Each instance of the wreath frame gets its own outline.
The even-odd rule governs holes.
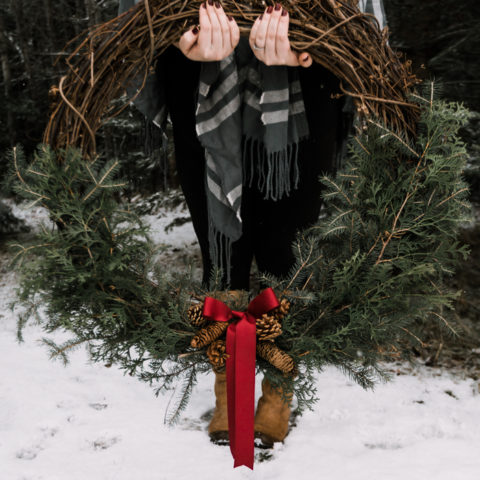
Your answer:
[[[467,150],[456,134],[470,114],[463,106],[435,99],[435,87],[431,83],[421,94],[411,89],[417,82],[396,54],[388,55],[404,82],[396,82],[399,101],[369,97],[367,88],[356,100],[365,125],[351,141],[348,160],[335,179],[324,177],[324,200],[330,207],[330,215],[300,234],[294,247],[297,261],[289,277],[282,280],[269,276],[259,279],[292,305],[282,320],[282,334],[274,342],[296,365],[288,376],[260,357],[256,366],[275,384],[281,384],[285,392],[295,391],[300,411],[315,401],[314,374],[326,364],[334,364],[367,389],[380,377],[389,377],[380,362],[388,358],[400,358],[405,351],[405,340],[421,342],[413,328],[418,320],[430,316],[454,331],[442,311],[450,307],[455,294],[442,287],[442,278],[452,272],[460,257],[467,255],[467,249],[455,240],[459,224],[469,218],[468,190],[462,179]],[[32,163],[28,165],[19,146],[11,152],[18,193],[46,207],[59,229],[41,232],[39,245],[18,246],[15,260],[22,265],[22,279],[17,301],[27,309],[19,317],[19,335],[30,318],[37,318],[46,332],[69,330],[74,338],[60,345],[46,338],[52,356],[68,362],[67,352],[87,342],[92,360],[111,365],[115,363],[129,373],[156,386],[156,392],[182,383],[177,405],[169,415],[169,421],[175,421],[186,404],[198,374],[211,370],[205,346],[199,349],[190,346],[198,327],[190,316],[192,301],[201,302],[207,295],[224,300],[227,293],[218,289],[219,272],[215,272],[208,292],[189,274],[166,275],[154,261],[156,251],[141,220],[116,202],[114,193],[125,185],[117,176],[118,162],[101,160],[95,153],[94,137],[104,109],[93,110],[89,118],[71,103],[85,93],[84,102],[75,103],[84,108],[109,82],[78,82],[72,94],[72,72],[61,80],[58,90],[63,102],[55,101],[45,138]],[[301,2],[342,13],[330,18],[340,24],[345,11],[374,33],[382,52],[388,51],[387,37],[348,4],[326,0]],[[79,50],[117,22],[144,21],[151,32],[156,20],[148,12],[149,1],[89,33]],[[231,308],[244,311],[252,292],[241,292],[228,298]],[[191,19],[195,1],[176,14],[184,23]],[[92,53],[79,64],[91,67]],[[152,61],[155,42],[149,37],[152,43],[147,56]],[[252,21],[245,13],[239,13],[241,21]],[[179,21],[167,33],[173,38]],[[321,54],[313,53],[314,60],[321,61]],[[330,30],[322,37],[329,40]]]

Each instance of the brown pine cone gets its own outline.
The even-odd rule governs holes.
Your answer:
[[[270,315],[267,313],[262,315],[262,317],[256,320],[256,329],[257,335],[259,340],[272,340],[282,334],[281,324],[274,315]]]
[[[261,357],[266,360],[274,366],[284,373],[289,375],[296,376],[297,372],[296,366],[291,356],[276,346],[275,343],[267,341],[261,341],[257,343],[257,354]]]
[[[196,335],[192,338],[191,343],[192,348],[201,348],[209,344],[220,337],[225,333],[228,327],[228,322],[220,322],[212,321],[203,328],[198,331]]]
[[[208,347],[206,353],[213,368],[217,372],[222,370],[225,366],[226,360],[229,357],[226,353],[226,342],[223,340],[214,340]]]
[[[288,313],[290,309],[291,304],[290,303],[285,297],[280,300],[280,304],[274,312],[274,314],[276,318],[280,323],[283,319]]]
[[[192,305],[188,308],[187,315],[188,318],[191,324],[196,327],[201,327],[206,324],[206,320],[203,316],[203,303],[199,303]]]

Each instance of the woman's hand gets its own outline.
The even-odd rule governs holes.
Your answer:
[[[200,6],[199,13],[199,27],[194,27],[183,35],[178,43],[178,47],[186,57],[192,60],[208,62],[221,60],[229,56],[238,44],[240,37],[239,29],[233,17],[226,15],[222,7],[218,1],[208,0]]]
[[[291,49],[288,37],[289,21],[289,16],[287,11],[278,3],[274,6],[269,6],[262,15],[258,17],[253,26],[250,33],[249,42],[253,52],[258,59],[267,65],[280,65],[310,67],[312,64],[312,57],[306,52],[296,52]]]

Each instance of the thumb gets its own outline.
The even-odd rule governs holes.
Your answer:
[[[197,26],[194,26],[193,28],[186,32],[180,37],[179,44],[180,49],[184,54],[188,53],[198,40],[198,36],[199,30]]]
[[[313,62],[312,58],[308,52],[302,52],[298,53],[298,61],[300,66],[305,67],[309,67],[311,66]]]

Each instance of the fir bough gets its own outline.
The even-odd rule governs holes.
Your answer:
[[[272,286],[280,297],[288,299],[292,305],[281,323],[283,334],[274,339],[276,346],[291,355],[300,373],[296,378],[285,376],[261,358],[257,358],[257,369],[266,373],[272,383],[295,390],[301,411],[315,400],[314,373],[329,364],[335,365],[367,389],[379,378],[387,378],[381,360],[401,357],[409,342],[421,342],[417,326],[430,317],[454,332],[447,313],[456,294],[443,287],[443,277],[452,274],[460,258],[467,256],[467,248],[457,242],[458,226],[469,219],[470,209],[462,176],[468,154],[457,132],[468,118],[468,111],[461,105],[434,99],[433,86],[430,91],[412,97],[422,111],[415,140],[403,137],[372,118],[364,131],[352,139],[346,164],[335,178],[322,178],[327,215],[299,235],[294,247],[297,262],[287,279],[261,278],[262,283]],[[18,300],[27,308],[19,320],[19,338],[28,318],[36,319],[47,332],[66,329],[73,338],[60,346],[46,339],[51,355],[67,361],[68,350],[87,342],[92,360],[113,364],[155,386],[157,393],[182,382],[176,403],[167,417],[174,422],[190,396],[198,374],[211,369],[204,349],[192,349],[189,344],[197,329],[188,320],[188,310],[193,298],[201,301],[207,293],[190,276],[167,273],[154,262],[155,248],[138,218],[117,199],[116,191],[122,187],[115,162],[86,162],[77,149],[55,152],[41,145],[31,165],[26,164],[18,147],[11,152],[18,193],[46,207],[57,228],[44,227],[35,244],[14,246],[22,274]]]
[[[298,260],[290,278],[276,287],[282,289],[307,289],[313,295],[305,309],[300,301],[288,319],[288,331],[278,339],[284,341],[287,349],[300,363],[318,369],[327,364],[337,365],[363,386],[371,387],[378,375],[384,376],[380,361],[387,358],[399,358],[405,350],[405,341],[421,342],[417,327],[428,318],[433,318],[454,334],[454,329],[447,314],[457,293],[449,291],[442,285],[444,277],[453,273],[458,261],[468,255],[467,247],[456,240],[459,226],[470,219],[470,206],[467,200],[468,189],[462,178],[467,156],[465,145],[456,134],[468,118],[469,112],[461,105],[434,99],[429,97],[414,96],[422,109],[417,139],[411,143],[372,119],[365,133],[352,139],[347,163],[335,178],[323,177],[325,188],[324,198],[329,215],[301,235],[295,246]]]

